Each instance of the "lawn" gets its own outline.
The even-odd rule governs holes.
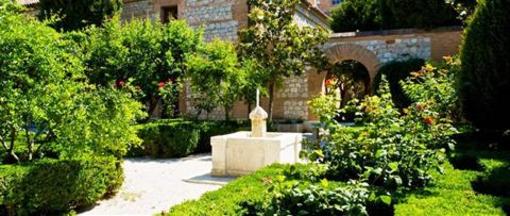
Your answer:
[[[474,151],[462,151],[462,155],[475,155],[479,160],[481,166],[478,170],[456,169],[452,163],[448,162],[444,165],[445,169],[444,175],[435,172],[436,179],[430,186],[421,190],[409,191],[399,196],[395,196],[397,203],[394,207],[395,215],[504,215],[509,212],[510,198],[508,188],[510,184],[510,152]],[[219,190],[207,193],[197,200],[189,201],[173,207],[164,215],[238,215],[239,205],[242,201],[262,199],[267,194],[267,190],[276,176],[283,175],[288,166],[284,165],[273,165],[255,173],[238,179]],[[476,185],[495,185],[506,184],[506,190],[504,186],[495,189],[488,187],[476,187]],[[491,178],[494,174],[499,178]]]

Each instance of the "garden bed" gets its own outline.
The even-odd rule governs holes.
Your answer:
[[[436,180],[427,188],[420,190],[413,190],[399,193],[392,198],[396,201],[394,206],[394,215],[504,215],[509,212],[510,197],[499,196],[481,193],[473,189],[473,185],[480,177],[497,170],[510,164],[510,153],[481,152],[477,156],[481,158],[481,162],[485,168],[481,171],[455,169],[450,163],[445,163],[445,174],[434,173]],[[219,190],[207,193],[198,200],[189,201],[173,207],[165,215],[239,215],[242,210],[242,203],[264,199],[268,194],[268,190],[276,179],[288,172],[289,166],[283,165],[272,165],[253,174],[239,178]],[[345,185],[345,182],[330,182],[329,185]],[[508,175],[503,178],[510,185],[510,170]],[[310,179],[294,179],[306,184]],[[296,178],[287,174],[286,179]],[[306,170],[307,166],[300,168]]]

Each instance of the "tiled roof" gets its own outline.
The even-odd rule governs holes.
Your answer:
[[[25,6],[32,5],[39,3],[39,0],[17,0],[19,4],[20,4]]]

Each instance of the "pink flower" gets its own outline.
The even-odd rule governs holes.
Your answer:
[[[116,80],[116,87],[119,88],[124,87],[125,83],[125,81],[120,79]]]
[[[162,81],[158,83],[158,89],[160,90],[165,87],[166,83],[165,85],[165,82]]]

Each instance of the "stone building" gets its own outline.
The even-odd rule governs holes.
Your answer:
[[[369,73],[372,81],[383,64],[392,61],[414,58],[441,60],[443,56],[457,54],[462,32],[460,28],[441,28],[430,31],[411,29],[370,32],[356,32],[332,34],[329,41],[325,46],[324,50],[333,64],[347,60],[355,60],[364,65]],[[205,40],[220,38],[233,41],[237,40],[237,31],[247,25],[249,8],[246,0],[125,0],[121,18],[128,20],[135,17],[142,18],[148,18],[165,22],[172,18],[183,19],[187,21],[189,25],[196,28],[203,27]],[[286,78],[275,94],[273,113],[273,119],[302,120],[314,120],[315,118],[308,110],[307,101],[321,94],[325,91],[324,81],[327,73],[310,70],[302,76]],[[295,19],[298,24],[303,25],[328,27],[329,18],[326,13],[342,0],[302,0],[302,3],[298,6]],[[233,118],[246,119],[249,113],[247,105],[242,102],[237,102],[231,114]],[[193,112],[193,108],[190,103],[189,92],[185,91],[179,103],[180,111],[188,114]],[[206,115],[210,118],[219,119],[224,117],[220,108]],[[38,0],[17,0],[22,4],[36,8]],[[262,105],[267,111],[267,99],[262,99]]]

